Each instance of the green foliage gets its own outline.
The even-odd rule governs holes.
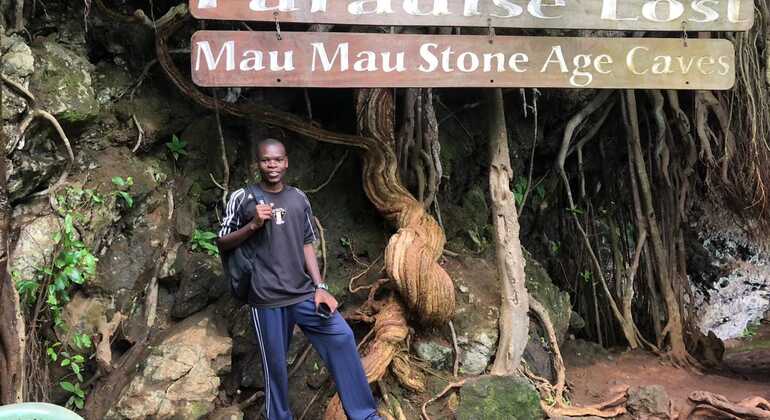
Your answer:
[[[747,324],[746,328],[744,330],[741,334],[742,339],[743,338],[751,338],[755,336],[758,332],[760,324],[757,322],[758,323],[753,323]]]
[[[219,256],[219,250],[214,241],[217,237],[216,233],[208,231],[203,231],[196,229],[190,241],[193,251],[202,251],[206,252],[210,255],[215,256]]]
[[[97,259],[90,250],[79,238],[75,225],[75,220],[84,219],[83,214],[75,210],[89,206],[104,205],[104,198],[92,190],[71,187],[67,189],[63,195],[55,197],[63,218],[60,228],[52,237],[56,245],[53,260],[49,266],[36,268],[32,278],[26,278],[19,272],[11,273],[24,304],[35,306],[39,300],[43,298],[53,328],[62,332],[61,336],[71,336],[72,346],[58,341],[46,346],[45,354],[51,362],[67,369],[69,373],[60,380],[59,384],[61,388],[69,392],[70,396],[66,404],[70,408],[82,408],[85,400],[85,393],[81,388],[85,363],[92,353],[93,343],[90,335],[78,331],[70,332],[62,317],[63,306],[71,299],[70,293],[73,286],[84,284],[95,276]]]
[[[528,185],[527,179],[523,177],[516,178],[516,181],[513,190],[514,197],[516,204],[517,208],[521,208],[522,204]]]
[[[488,225],[482,226],[475,225],[470,229],[467,230],[468,235],[472,242],[474,246],[477,253],[482,253],[489,247],[490,243],[488,239],[489,227]]]
[[[59,383],[60,387],[71,394],[66,404],[66,406],[70,408],[73,406],[77,407],[77,409],[82,409],[84,405],[85,397],[85,393],[80,387],[80,382],[73,383],[66,381],[60,381]]]
[[[567,211],[576,215],[577,216],[579,216],[585,213],[585,211],[579,208],[576,207],[574,208],[567,209]]]
[[[187,156],[186,145],[188,144],[184,141],[179,139],[176,135],[172,135],[172,141],[165,143],[166,147],[168,148],[172,155],[175,161],[179,159],[180,156]]]
[[[514,184],[513,193],[516,205],[519,210],[521,209],[525,195],[529,186],[528,178],[522,177],[518,177]],[[538,184],[531,192],[537,202],[542,202],[545,197],[545,189],[542,184]]]
[[[579,273],[581,279],[586,283],[590,283],[592,280],[592,272],[588,270],[585,270]]]
[[[125,203],[127,208],[133,208],[133,199],[131,195],[127,192],[133,185],[133,180],[130,176],[125,179],[121,177],[117,176],[112,178],[112,182],[118,189],[113,192],[116,196],[122,198]]]

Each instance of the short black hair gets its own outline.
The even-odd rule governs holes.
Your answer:
[[[266,138],[262,140],[257,144],[257,157],[260,158],[260,151],[262,147],[269,146],[280,146],[284,148],[285,151],[285,145],[280,141],[276,139],[272,138]]]

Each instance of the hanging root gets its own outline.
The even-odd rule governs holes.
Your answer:
[[[466,380],[460,380],[460,381],[448,384],[444,389],[435,396],[430,399],[423,404],[421,409],[422,415],[422,420],[432,420],[427,413],[427,405],[437,400],[447,394],[452,389],[461,387],[465,384]]]
[[[542,304],[530,295],[530,309],[544,328],[548,337],[548,342],[551,347],[553,364],[556,376],[556,383],[551,386],[543,378],[536,378],[535,383],[540,382],[540,386],[535,385],[541,392],[541,406],[549,417],[571,416],[569,417],[592,416],[606,418],[615,417],[627,412],[623,405],[628,397],[627,386],[606,402],[582,407],[570,406],[565,402],[564,395],[566,384],[566,373],[564,364],[556,337],[554,328],[547,311]],[[553,405],[549,405],[546,401],[553,401]],[[542,396],[544,389],[548,394]],[[549,386],[542,386],[543,381]]]

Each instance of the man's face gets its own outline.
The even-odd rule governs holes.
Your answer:
[[[284,174],[288,167],[288,160],[285,149],[282,145],[273,144],[269,144],[260,147],[259,152],[259,169],[263,181],[269,184],[276,184],[282,181]]]

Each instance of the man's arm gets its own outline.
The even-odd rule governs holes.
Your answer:
[[[254,234],[259,229],[263,226],[257,226],[257,225],[251,221],[239,229],[222,237],[217,238],[216,243],[221,253],[222,252],[229,251],[237,247]]]
[[[304,251],[305,265],[307,271],[316,286],[323,282],[320,273],[314,247],[312,243],[304,244],[303,251]],[[334,313],[338,306],[338,302],[330,292],[321,288],[316,288],[315,299],[316,308],[322,303],[326,303],[329,307],[332,313]]]
[[[321,277],[316,255],[314,247],[312,243],[304,245],[303,249],[306,269],[312,280],[315,285],[323,282]]]
[[[218,247],[221,252],[229,251],[237,247],[254,234],[258,230],[262,228],[267,220],[271,219],[272,210],[271,206],[263,204],[257,204],[256,207],[255,217],[251,221],[235,231],[220,237],[216,241]]]

